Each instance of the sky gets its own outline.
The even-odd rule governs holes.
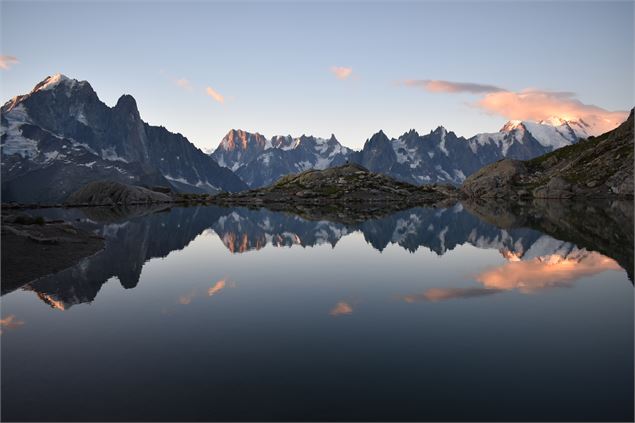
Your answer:
[[[592,119],[610,127],[635,105],[634,67],[634,2],[609,2],[415,1],[403,2],[226,2],[116,1],[102,2],[0,1],[0,70],[2,102],[31,90],[41,79],[59,72],[79,80],[88,80],[103,102],[112,107],[123,93],[135,96],[143,120],[179,132],[204,151],[215,147],[231,128],[271,135],[334,135],[346,146],[358,148],[379,129],[395,138],[412,128],[424,134],[441,125],[465,137],[482,132],[496,132],[509,119],[539,120],[551,116]]]

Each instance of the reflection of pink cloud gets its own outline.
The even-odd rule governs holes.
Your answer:
[[[209,288],[207,292],[210,297],[214,295],[220,291],[226,286],[226,282],[225,279],[220,279],[222,280],[217,281],[213,286]]]
[[[206,94],[213,98],[216,101],[222,104],[223,104],[225,100],[223,95],[222,95],[211,87],[208,86],[206,89]]]
[[[344,67],[332,66],[330,70],[338,79],[342,79],[342,80],[346,79],[352,75],[352,68],[348,67]]]
[[[492,85],[480,84],[475,83],[455,82],[439,80],[407,80],[403,82],[407,86],[424,88],[428,92],[457,93],[465,92],[474,93],[486,93],[491,92],[504,91],[503,89]]]
[[[26,322],[19,320],[16,319],[15,315],[10,315],[2,319],[0,319],[0,333],[2,333],[2,330],[6,328],[7,329],[15,329],[21,327]]]
[[[10,69],[11,66],[19,63],[18,59],[16,57],[12,56],[4,55],[0,55],[0,69],[6,70]]]
[[[213,296],[217,294],[222,290],[227,287],[235,288],[235,283],[227,278],[223,278],[214,283],[215,284],[206,290],[197,288],[193,289],[188,293],[179,297],[178,304],[186,305],[190,304],[194,298],[207,295],[209,297]]]
[[[407,295],[403,297],[403,301],[410,303],[422,301],[429,301],[433,302],[451,299],[468,298],[493,294],[501,291],[497,289],[477,288],[432,288],[427,290],[422,294]]]
[[[556,254],[525,261],[510,262],[498,267],[491,268],[476,276],[476,280],[486,287],[491,289],[510,290],[517,289],[524,293],[528,293],[555,286],[566,286],[580,278],[593,275],[608,270],[621,270],[620,266],[612,259],[595,252],[589,252],[581,258],[567,258]]]
[[[539,257],[524,261],[511,261],[500,266],[491,268],[477,275],[475,279],[483,285],[483,287],[471,288],[431,288],[420,294],[407,295],[401,298],[406,302],[410,303],[422,301],[441,301],[453,299],[477,297],[506,291],[517,290],[523,293],[530,293],[553,287],[559,287],[570,286],[572,282],[583,277],[590,276],[609,270],[621,270],[620,266],[612,259],[595,252],[588,252],[581,249],[582,254],[574,257],[566,257],[556,254]]]
[[[352,314],[353,310],[352,306],[346,302],[338,302],[334,308],[330,310],[329,314],[333,316],[345,315]]]
[[[188,293],[179,297],[179,304],[186,305],[190,304],[193,298],[197,295],[196,290],[193,290]]]
[[[613,129],[623,122],[629,114],[625,111],[611,112],[596,106],[585,104],[574,98],[572,93],[563,93],[534,90],[525,90],[520,92],[514,92],[504,91],[487,93],[482,99],[477,102],[477,106],[491,113],[496,114],[512,120],[529,120],[538,121],[548,119],[555,116],[568,120],[581,120],[590,125],[590,131],[592,135],[598,135]]]

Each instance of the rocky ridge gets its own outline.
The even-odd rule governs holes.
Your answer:
[[[547,198],[604,198],[615,197],[632,198],[634,191],[634,158],[633,109],[629,118],[617,128],[597,137],[591,137],[576,144],[562,148],[528,161],[522,161],[505,159],[484,167],[469,177],[460,190],[469,197],[518,199],[524,197]]]
[[[222,193],[214,197],[214,203],[230,205],[265,206],[274,210],[292,210],[298,207],[304,208],[313,207],[318,209],[322,207],[341,208],[358,211],[381,210],[385,212],[409,208],[418,205],[435,203],[458,197],[458,192],[455,187],[440,185],[418,186],[398,181],[385,175],[370,172],[362,166],[355,164],[347,164],[342,166],[329,168],[324,170],[311,170],[282,177],[276,183],[264,188],[236,193]]]

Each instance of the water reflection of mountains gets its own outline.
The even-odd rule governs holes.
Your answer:
[[[550,221],[547,211],[534,211],[530,221],[526,211],[501,210],[491,206],[458,204],[447,209],[416,208],[356,224],[346,224],[322,220],[307,220],[291,214],[242,208],[200,207],[177,208],[163,211],[133,210],[115,212],[96,209],[49,212],[63,214],[64,218],[80,219],[80,225],[95,231],[106,238],[106,248],[94,256],[86,258],[72,268],[28,284],[24,289],[32,290],[44,301],[55,308],[66,309],[72,305],[93,301],[102,285],[112,277],[116,277],[124,288],[134,288],[138,283],[144,263],[153,258],[167,256],[170,252],[183,249],[196,237],[207,230],[215,232],[231,253],[244,253],[261,249],[268,245],[279,247],[298,245],[306,247],[329,243],[333,248],[340,239],[353,232],[360,231],[368,244],[380,252],[392,243],[412,252],[424,247],[441,255],[460,245],[469,244],[479,248],[497,249],[508,260],[519,260],[552,255],[580,257],[580,249],[596,250],[617,260],[632,280],[633,252],[632,205],[626,205],[626,212],[608,214],[600,227],[613,241],[608,249],[601,234],[588,236],[589,226],[577,215],[575,224],[562,219],[563,213],[557,214],[559,221]],[[600,246],[591,245],[594,239],[600,240]],[[515,226],[537,226],[541,231],[525,227]],[[600,207],[605,216],[610,208]],[[616,237],[613,230],[625,235]]]

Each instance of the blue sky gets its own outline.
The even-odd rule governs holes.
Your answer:
[[[634,106],[634,2],[402,2],[347,3],[269,2],[49,2],[1,1],[1,54],[17,60],[0,71],[3,101],[27,91],[46,76],[59,72],[77,79],[89,81],[104,102],[112,106],[124,92],[135,96],[143,119],[181,133],[202,149],[215,147],[230,128],[240,128],[270,136],[279,134],[328,136],[333,132],[343,144],[357,148],[379,128],[395,137],[412,128],[423,134],[441,125],[463,136],[496,131],[510,118],[534,118],[538,110],[577,110],[606,112],[625,111]],[[485,89],[469,93],[463,85],[434,85],[436,80],[498,86],[506,95]],[[523,93],[529,93],[533,105],[531,110]]]

